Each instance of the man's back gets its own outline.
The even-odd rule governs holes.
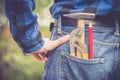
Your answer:
[[[50,10],[51,13],[54,18],[58,18],[61,14],[66,14],[70,13],[83,12],[87,13],[87,12],[91,13],[95,13],[97,17],[98,16],[105,16],[109,15],[111,16],[112,14],[112,17],[114,12],[114,15],[120,15],[120,7],[119,9],[120,5],[119,6],[120,1],[118,0],[54,0],[54,3]]]

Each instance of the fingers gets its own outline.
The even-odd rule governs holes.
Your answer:
[[[68,41],[70,37],[69,35],[66,35],[60,38],[55,41],[56,45],[57,46],[62,44]]]
[[[54,49],[58,46],[68,41],[69,39],[69,35],[66,35],[54,41],[52,41],[48,39],[44,40],[45,42],[42,48],[37,51],[36,51],[33,53],[32,54],[38,61],[43,63],[47,61],[47,56],[43,53],[49,51],[50,51]]]
[[[43,45],[43,48],[41,48],[42,53],[43,52],[47,51],[45,52],[50,51],[54,49],[58,46],[64,43],[69,40],[69,35],[66,35],[56,40],[52,41],[48,39],[43,40],[45,41],[44,47]]]
[[[43,63],[47,61],[47,56],[43,53],[34,53],[31,55],[35,57],[34,58],[38,60],[39,62]]]

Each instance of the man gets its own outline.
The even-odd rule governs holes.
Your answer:
[[[42,80],[120,80],[120,51],[119,42],[120,42],[119,37],[119,33],[120,11],[120,4],[119,6],[120,1],[118,0],[65,0],[54,0],[54,3],[50,10],[52,17],[56,19],[55,23],[54,24],[51,28],[52,28],[51,40],[44,40],[41,38],[41,34],[38,30],[37,17],[33,12],[34,8],[35,10],[35,5],[34,0],[6,0],[6,14],[10,22],[10,27],[12,35],[14,39],[18,44],[22,50],[25,55],[30,54],[35,57],[35,58],[41,62],[46,62],[43,76]],[[69,17],[65,17],[64,15],[68,14],[75,14],[78,13],[90,13],[95,14],[95,19],[90,20],[86,19],[85,22],[85,43],[87,46],[88,42],[87,38],[88,36],[88,31],[87,29],[88,23],[86,22],[91,21],[93,24],[94,52],[94,59],[88,60],[90,59],[85,59],[73,57],[69,54],[70,52],[69,41],[69,35],[73,30],[77,28],[77,21],[78,21],[77,17],[74,19]]]

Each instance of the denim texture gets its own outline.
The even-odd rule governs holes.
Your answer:
[[[69,41],[62,45],[61,45],[54,50],[49,52],[48,51],[47,57],[48,55],[48,60],[45,65],[44,72],[42,79],[43,80],[120,80],[120,48],[119,43],[120,41],[119,28],[117,28],[114,26],[110,27],[108,26],[104,26],[94,25],[93,28],[93,40],[94,46],[93,44],[94,50],[94,59],[86,59],[78,58],[70,56],[70,50]],[[57,27],[54,27],[52,31],[51,38],[51,40],[55,40],[61,37],[66,34],[71,34],[69,33],[77,27],[69,26],[62,26],[62,34],[58,34],[57,31]],[[86,24],[85,33],[85,44],[88,45],[88,29]]]

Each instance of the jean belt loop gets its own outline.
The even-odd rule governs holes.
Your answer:
[[[55,19],[54,22],[54,26],[57,27],[58,23],[58,19]]]
[[[119,24],[117,19],[115,22],[115,25],[116,29],[114,34],[118,36],[120,36],[119,28]]]
[[[57,25],[58,23],[58,29],[57,27],[58,34],[61,34],[62,33],[61,28],[62,26],[61,15],[58,19]]]

